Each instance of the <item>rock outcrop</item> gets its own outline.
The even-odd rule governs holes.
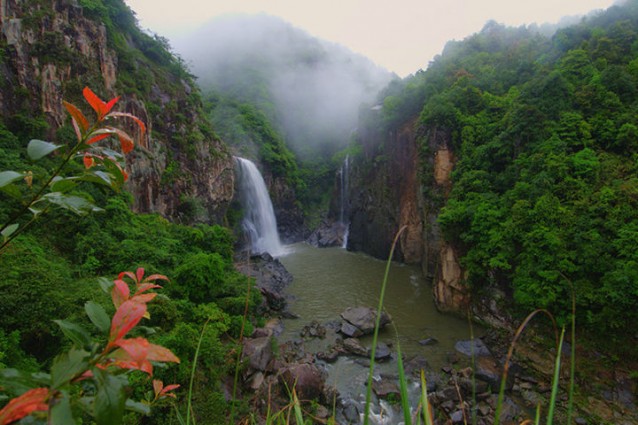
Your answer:
[[[48,128],[42,136],[54,141],[64,132],[59,129],[69,125],[62,103],[62,98],[83,107],[80,91],[87,85],[104,99],[122,95],[116,109],[136,115],[146,123],[148,131],[127,160],[127,170],[131,176],[127,187],[133,195],[133,209],[139,212],[157,212],[169,218],[183,222],[221,222],[233,195],[233,162],[223,143],[215,138],[202,112],[200,96],[193,80],[179,62],[159,42],[136,28],[134,15],[123,2],[113,4],[114,12],[107,8],[102,12],[84,9],[76,0],[55,0],[48,2],[28,2],[12,0],[2,0],[0,7],[0,54],[3,58],[0,65],[0,121],[4,122],[9,130],[19,133],[34,123]],[[118,13],[118,19],[111,17],[109,13]]]

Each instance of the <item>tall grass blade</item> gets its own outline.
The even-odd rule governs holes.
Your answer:
[[[503,372],[495,411],[495,416],[494,425],[499,425],[501,412],[504,399],[504,395],[507,379],[509,365],[512,358],[514,349],[519,338],[528,324],[537,314],[542,313],[548,316],[552,322],[555,332],[556,340],[558,346],[558,338],[556,322],[553,316],[549,311],[542,309],[537,309],[530,313],[521,324],[518,328],[510,345],[503,368]]]
[[[402,233],[408,226],[402,226],[395,236],[391,248],[388,258],[385,271],[384,278],[382,283],[377,312],[372,344],[370,365],[366,391],[366,397],[364,411],[364,418],[363,425],[369,425],[369,410],[371,401],[372,383],[375,362],[376,348],[380,324],[381,313],[383,308],[383,301],[390,268],[395,248],[399,238]]]
[[[293,402],[293,406],[295,418],[297,425],[304,425],[304,421],[303,416],[298,398],[296,392],[297,391],[293,388],[292,392]]]
[[[428,398],[426,381],[425,374],[423,370],[421,370],[421,397],[422,411],[424,419],[424,425],[432,425],[433,421],[432,414],[429,403]]]
[[[571,425],[572,421],[573,407],[573,403],[575,383],[576,354],[576,299],[575,290],[573,284],[568,280],[570,282],[572,291],[572,306],[571,329],[571,342],[570,365],[570,375],[568,400],[567,415],[566,425]]]
[[[560,338],[560,341],[557,348],[557,352],[556,356],[554,374],[553,379],[552,388],[546,425],[552,425],[553,421],[554,412],[558,391],[558,387],[560,376],[560,368],[562,352],[563,340],[564,340],[565,328],[563,327]]]
[[[203,327],[200,335],[194,356],[190,379],[189,384],[189,388],[187,398],[187,409],[185,425],[190,425],[191,421],[192,401],[192,395],[193,391],[194,379],[198,358],[206,328],[211,319],[212,318],[208,318]]]
[[[397,363],[399,378],[400,389],[401,399],[401,403],[404,419],[404,425],[412,425],[410,408],[408,396],[407,380],[405,374],[402,358],[402,355],[399,341],[398,340],[398,332],[397,334]],[[395,330],[396,333],[396,327]]]

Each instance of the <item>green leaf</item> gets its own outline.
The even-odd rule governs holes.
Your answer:
[[[84,175],[79,178],[80,180],[100,184],[105,185],[111,187],[114,185],[113,181],[115,177],[110,173],[105,172],[100,170],[96,170],[88,172]]]
[[[14,369],[2,369],[0,372],[0,385],[3,389],[3,391],[14,395],[19,395],[37,386],[32,378],[30,374]]]
[[[101,288],[106,294],[110,294],[111,290],[114,285],[114,283],[110,280],[104,277],[98,277],[97,279],[99,284]]]
[[[75,177],[61,178],[63,177],[56,177],[53,181],[51,185],[51,190],[54,192],[66,192],[74,188],[77,184],[76,182],[77,178]]]
[[[2,186],[1,185],[0,190],[9,196],[14,199],[21,200],[22,198],[22,193],[21,191],[16,185],[12,184],[7,184],[9,185]]]
[[[125,376],[114,376],[105,371],[95,368],[93,370],[97,383],[98,388],[95,399],[94,412],[96,421],[98,425],[109,425],[120,424],[123,416],[126,399],[125,389],[125,385],[127,381]]]
[[[102,306],[92,301],[85,302],[85,310],[88,316],[91,321],[100,331],[104,333],[108,333],[110,328],[110,319]]]
[[[5,239],[5,240],[18,229],[19,225],[18,223],[14,223],[14,224],[9,225],[3,230],[2,230],[1,234]]]
[[[102,209],[94,205],[93,203],[86,199],[81,197],[68,195],[58,192],[53,192],[45,195],[41,198],[41,201],[47,201],[63,208],[71,211],[79,215],[84,215],[90,212],[102,211]]]
[[[73,417],[71,407],[69,394],[65,391],[60,391],[61,397],[56,398],[56,402],[50,410],[50,424],[55,425],[75,425],[76,423]]]
[[[17,180],[24,178],[24,173],[20,173],[13,171],[2,171],[4,172],[0,172],[0,187],[3,187]]]
[[[74,342],[75,345],[79,347],[83,347],[87,346],[91,344],[91,339],[88,333],[85,329],[80,326],[68,321],[60,320],[54,320],[55,323],[58,324],[65,335]]]
[[[72,348],[67,352],[56,357],[51,369],[51,388],[56,389],[62,386],[88,369],[88,363],[89,353],[85,351],[74,348]]]
[[[146,415],[150,415],[151,411],[150,405],[130,399],[127,399],[125,405],[126,410],[132,411],[141,414]]]
[[[56,145],[52,143],[36,139],[32,139],[29,143],[27,147],[27,153],[30,159],[37,160],[47,155],[52,152],[61,147],[60,145]]]

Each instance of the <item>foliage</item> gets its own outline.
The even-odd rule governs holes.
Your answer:
[[[54,358],[50,374],[36,373],[29,375],[13,369],[4,369],[0,374],[3,390],[15,396],[0,412],[0,423],[7,424],[33,414],[35,423],[73,423],[87,413],[99,424],[119,424],[126,409],[146,414],[150,413],[150,405],[165,397],[174,396],[170,391],[176,389],[180,385],[169,385],[165,387],[161,381],[153,381],[154,396],[143,403],[128,399],[126,372],[139,369],[152,377],[154,371],[151,362],[179,362],[178,358],[169,350],[162,346],[151,343],[143,337],[130,337],[130,333],[147,313],[147,305],[158,293],[148,291],[161,287],[155,281],[168,279],[162,275],[144,276],[144,270],[140,268],[135,272],[122,272],[112,284],[111,296],[115,310],[113,317],[109,317],[102,306],[90,301],[85,304],[85,312],[101,336],[94,337],[83,327],[68,321],[56,321],[62,331],[73,343],[72,348]],[[134,284],[135,291],[132,295],[129,285],[123,278],[129,278]]]
[[[636,167],[638,64],[638,9],[634,1],[584,19],[580,24],[560,30],[549,40],[530,28],[507,28],[492,22],[465,40],[446,44],[443,54],[435,59],[426,71],[391,85],[380,95],[384,105],[380,113],[386,128],[393,129],[420,113],[420,124],[427,129],[441,129],[452,137],[448,141],[457,159],[453,176],[453,188],[438,218],[445,237],[459,248],[468,284],[477,293],[496,285],[513,294],[519,314],[534,308],[547,308],[563,323],[570,311],[567,278],[574,282],[580,325],[606,337],[604,341],[629,339],[622,323],[637,321],[638,303],[634,229],[638,222],[636,187],[638,171]],[[430,152],[428,137],[420,140],[422,152]],[[426,157],[421,174],[433,173]]]

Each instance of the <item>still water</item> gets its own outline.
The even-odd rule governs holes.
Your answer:
[[[363,254],[350,252],[340,248],[315,248],[306,244],[297,244],[288,247],[288,254],[278,259],[295,278],[286,291],[294,298],[289,303],[289,310],[300,317],[283,321],[285,329],[279,340],[299,339],[300,330],[313,320],[324,323],[340,319],[340,313],[349,307],[366,306],[377,308],[386,263]],[[418,355],[426,358],[432,370],[439,370],[445,361],[448,352],[452,352],[456,341],[470,338],[470,328],[466,320],[439,313],[433,304],[431,284],[424,279],[419,268],[395,263],[391,267],[385,295],[384,308],[391,316],[399,336],[389,324],[380,334],[380,341],[392,346],[395,353],[398,339],[402,352],[408,359]],[[330,372],[329,383],[336,386],[342,394],[347,393],[356,398],[363,394],[368,371],[360,358],[341,356],[337,362],[326,366]],[[378,365],[377,374],[396,375],[396,362],[391,361]],[[437,344],[423,346],[419,343],[427,338],[436,338]],[[371,347],[371,337],[362,338],[362,345]],[[474,336],[480,336],[481,330],[474,327]]]

